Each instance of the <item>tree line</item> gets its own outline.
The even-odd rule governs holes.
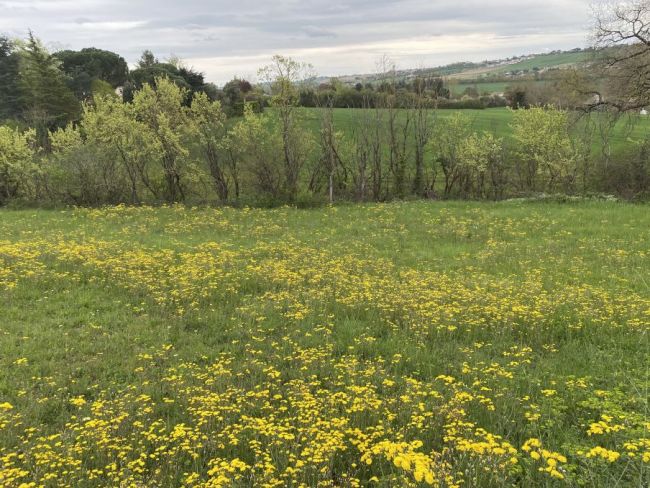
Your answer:
[[[124,58],[114,52],[93,48],[85,48],[78,51],[64,50],[51,53],[31,31],[25,40],[12,40],[5,36],[0,36],[0,122],[7,122],[35,128],[41,137],[41,142],[45,142],[47,131],[78,121],[82,114],[82,105],[95,99],[118,94],[126,102],[132,102],[135,92],[147,84],[153,85],[156,78],[167,78],[183,89],[186,97],[184,104],[188,106],[194,93],[204,93],[212,100],[220,100],[228,115],[243,115],[243,101],[254,103],[262,99],[262,91],[245,80],[234,79],[220,89],[212,83],[206,82],[203,74],[185,65],[182,60],[176,57],[160,61],[150,50],[145,50],[134,69],[130,69]]]
[[[621,114],[649,105],[647,91],[641,88],[647,79],[632,78],[650,57],[650,42],[629,43],[624,28],[637,29],[647,10],[641,12],[615,11],[602,16],[598,29],[609,68],[597,74],[575,73],[570,77],[571,98],[581,111],[560,104],[528,105],[512,112],[509,137],[475,129],[472,118],[464,112],[444,112],[439,104],[447,95],[444,84],[437,78],[417,78],[406,84],[397,78],[394,66],[384,58],[380,83],[374,86],[341,87],[335,80],[315,87],[304,81],[312,78],[310,67],[279,55],[258,73],[262,83],[255,86],[244,80],[234,80],[220,89],[204,81],[203,76],[174,59],[162,63],[146,50],[135,70],[129,70],[123,59],[113,53],[91,49],[50,54],[33,35],[19,44],[0,38],[1,115],[10,122],[0,126],[0,204],[23,203],[87,205],[198,202],[269,204],[346,200],[383,201],[395,198],[446,198],[497,199],[546,193],[583,194],[600,192],[645,199],[650,191],[650,143],[646,140],[627,143],[623,152],[616,153],[614,135]],[[352,119],[336,109],[347,90],[356,92]],[[642,39],[643,31],[629,34]]]

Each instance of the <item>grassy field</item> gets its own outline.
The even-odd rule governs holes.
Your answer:
[[[452,110],[446,109],[437,111],[431,116],[441,120],[447,118],[458,112],[472,118],[474,130],[493,132],[496,136],[504,138],[506,143],[510,143],[512,131],[510,125],[512,121],[513,111],[507,108],[494,108],[481,110]],[[650,118],[636,115],[628,115],[620,118],[613,132],[611,139],[612,150],[615,155],[630,149],[632,141],[642,141],[650,135]],[[336,128],[351,136],[361,117],[363,111],[359,109],[335,109],[334,118]],[[321,115],[318,109],[301,109],[307,126],[316,134],[320,126]],[[598,138],[595,135],[593,145],[594,154],[599,154]]]
[[[648,207],[611,203],[560,204],[513,202],[489,204],[419,202],[335,207],[309,210],[192,209],[183,207],[0,211],[0,487],[53,486],[188,486],[447,486],[646,486],[650,480],[650,445],[648,416],[650,296],[650,214]]]
[[[454,83],[449,83],[448,87],[451,91],[453,95],[461,95],[468,88],[475,88],[481,95],[485,93],[491,94],[498,93],[504,93],[509,85],[522,85],[520,84],[528,85],[533,84],[537,86],[542,86],[549,81],[529,81],[517,82],[516,80],[508,82],[478,82],[468,83],[464,82]]]

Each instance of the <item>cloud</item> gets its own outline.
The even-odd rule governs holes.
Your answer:
[[[301,29],[308,37],[337,37],[337,34],[324,28],[316,26],[306,26]]]
[[[94,31],[98,30],[105,31],[116,31],[140,28],[146,25],[148,21],[95,21],[88,19],[75,19],[73,28],[79,28],[90,29]]]
[[[134,63],[143,49],[152,49],[161,59],[173,52],[207,73],[212,82],[224,82],[236,74],[254,73],[275,53],[292,55],[311,63],[324,75],[346,74],[374,69],[376,58],[385,53],[393,57],[400,67],[434,66],[461,60],[475,60],[541,51],[547,48],[571,48],[586,44],[589,16],[589,0],[437,0],[272,0],[265,2],[254,0],[185,0],[181,2],[163,2],[147,0],[2,0],[0,31],[21,36],[30,28],[47,43],[56,42],[72,49],[93,46],[118,52]]]

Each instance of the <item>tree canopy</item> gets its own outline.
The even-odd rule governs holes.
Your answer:
[[[128,66],[124,58],[115,53],[95,48],[85,48],[79,51],[66,50],[57,52],[53,55],[61,61],[61,69],[69,78],[69,84],[79,99],[88,99],[92,94],[92,83],[96,80],[104,81],[114,88],[122,86],[127,81],[129,74]]]

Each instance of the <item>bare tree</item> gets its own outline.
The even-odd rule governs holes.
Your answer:
[[[320,157],[314,170],[310,184],[311,191],[317,191],[320,185],[318,183],[324,174],[328,182],[328,194],[329,202],[333,204],[334,198],[334,192],[335,182],[341,188],[345,188],[345,182],[347,179],[347,169],[342,157],[341,152],[342,138],[343,134],[335,130],[334,115],[334,94],[329,91],[322,93],[317,93],[315,97],[316,106],[320,109],[321,116],[320,139]]]
[[[353,130],[353,138],[355,150],[355,157],[356,163],[352,171],[355,189],[356,198],[363,202],[367,197],[367,191],[369,180],[369,171],[371,167],[373,159],[373,123],[374,119],[372,109],[374,105],[374,101],[366,94],[363,98],[362,110],[358,121]]]
[[[372,193],[374,201],[381,201],[383,192],[383,171],[384,149],[384,114],[381,107],[382,107],[381,99],[378,96],[371,118],[369,140],[370,144]]]
[[[396,79],[396,68],[394,63],[385,56],[380,61],[383,91],[383,104],[386,114],[386,122],[389,164],[388,168],[392,177],[393,191],[395,196],[402,198],[406,195],[407,167],[409,147],[408,143],[413,115],[411,110],[402,111],[399,104]]]
[[[610,107],[622,112],[640,109],[650,105],[650,0],[637,0],[621,2],[610,2],[594,7],[595,26],[593,35],[594,39],[594,46],[598,49],[597,66],[607,81],[605,91],[592,90],[593,99],[588,108]]]
[[[425,170],[425,154],[426,148],[432,135],[433,125],[430,112],[429,103],[426,96],[426,80],[422,78],[416,78],[414,81],[414,89],[415,95],[414,99],[413,118],[414,150],[415,174],[413,182],[413,190],[416,195],[421,196],[428,192]]]

